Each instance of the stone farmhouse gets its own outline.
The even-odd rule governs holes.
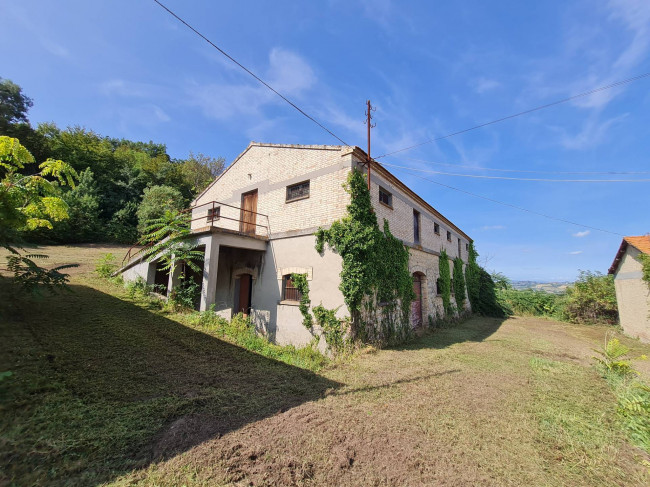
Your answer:
[[[613,274],[619,313],[620,323],[625,333],[646,342],[650,342],[650,290],[648,286],[642,279],[642,265],[638,258],[642,254],[650,254],[650,235],[636,236],[624,237],[614,260],[609,270],[609,274]]]
[[[351,170],[367,171],[365,152],[357,147],[349,146],[269,144],[252,142],[216,180],[191,203],[193,240],[205,252],[203,274],[194,277],[201,285],[200,310],[213,309],[227,320],[239,312],[249,315],[259,331],[277,343],[300,345],[308,343],[313,337],[303,325],[298,305],[300,294],[291,281],[291,273],[306,273],[312,305],[320,304],[330,309],[338,307],[337,316],[343,318],[349,314],[339,287],[342,258],[328,248],[321,254],[315,250],[315,233],[319,227],[328,228],[332,222],[345,216],[350,197],[343,186]],[[378,163],[372,162],[370,189],[373,207],[380,224],[386,219],[394,236],[400,239],[408,248],[416,298],[412,305],[411,320],[413,327],[423,326],[431,316],[442,315],[442,298],[438,295],[439,257],[441,249],[446,249],[450,262],[459,255],[466,264],[471,238]],[[147,262],[137,255],[121,269],[126,280],[142,277],[146,282],[173,286],[179,276],[167,276],[156,262]],[[465,298],[465,308],[469,311],[469,303]]]

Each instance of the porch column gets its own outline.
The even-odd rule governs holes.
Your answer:
[[[206,311],[215,303],[215,299],[217,283],[218,264],[220,245],[212,235],[206,244],[204,260],[202,285],[201,290],[200,311]]]

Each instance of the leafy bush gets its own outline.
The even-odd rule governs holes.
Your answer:
[[[567,288],[566,315],[570,321],[580,323],[597,323],[616,324],[618,320],[618,312],[613,275],[604,275],[599,272],[581,271],[579,277],[574,284]]]
[[[173,288],[169,295],[168,303],[171,308],[175,311],[190,310],[195,308],[198,302],[201,290],[201,286],[193,280],[182,276],[179,281],[179,284]]]
[[[155,220],[163,217],[166,211],[179,211],[183,209],[184,205],[184,201],[183,196],[180,191],[172,187],[163,185],[158,185],[144,189],[142,200],[137,208],[138,230],[142,235],[145,232],[151,220]]]
[[[639,373],[632,366],[628,357],[629,349],[616,338],[609,339],[606,335],[604,348],[596,351],[599,356],[593,357],[604,376],[616,395],[618,403],[617,413],[632,442],[650,454],[650,387],[638,379]],[[647,359],[644,355],[640,359]]]
[[[107,253],[100,257],[95,267],[95,272],[101,277],[106,278],[110,278],[113,273],[117,270],[116,257],[111,253]]]
[[[563,319],[565,316],[565,304],[566,298],[562,295],[528,289],[524,290],[506,289],[497,289],[496,293],[506,313],[527,316],[544,316],[557,319]]]
[[[189,321],[192,326],[200,327],[208,332],[244,348],[269,358],[282,361],[288,364],[311,370],[318,370],[328,363],[328,359],[311,344],[300,348],[293,346],[282,346],[271,343],[266,337],[258,335],[253,324],[250,319],[244,317],[241,313],[236,315],[229,321],[219,316],[212,309],[204,312],[195,312],[190,316]]]
[[[320,305],[313,308],[314,317],[316,321],[321,328],[326,342],[330,349],[335,352],[341,351],[345,344],[345,328],[340,320],[336,316],[337,309],[329,309],[325,308],[321,305]]]

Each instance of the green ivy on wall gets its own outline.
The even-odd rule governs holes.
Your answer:
[[[311,330],[313,326],[313,320],[311,315],[309,312],[309,307],[311,303],[309,295],[309,287],[306,274],[298,273],[292,273],[291,279],[295,288],[299,291],[301,296],[299,304],[299,309],[303,317],[303,324],[307,329]]]
[[[439,282],[440,292],[443,302],[443,306],[445,315],[448,316],[452,314],[451,303],[451,279],[449,261],[448,255],[444,249],[442,249],[439,258]]]
[[[478,307],[480,288],[480,267],[477,262],[478,253],[475,249],[473,241],[469,243],[469,251],[468,262],[465,271],[465,278],[467,289],[467,295],[473,312],[478,312]]]
[[[410,304],[414,297],[412,278],[408,268],[409,254],[402,242],[391,234],[388,223],[384,221],[383,232],[379,227],[371,202],[370,195],[364,175],[355,169],[348,176],[346,188],[351,197],[345,217],[332,223],[331,227],[327,230],[321,228],[316,233],[316,251],[323,253],[325,243],[343,258],[340,288],[351,315],[352,339],[389,343],[395,343],[403,338],[409,328],[409,318]],[[378,303],[382,303],[381,312],[383,317],[371,323],[365,318],[376,312]],[[381,325],[380,334],[374,328],[378,320]]]
[[[458,257],[454,259],[453,276],[453,282],[456,305],[460,314],[464,308],[466,287],[463,271],[463,263],[462,258]]]

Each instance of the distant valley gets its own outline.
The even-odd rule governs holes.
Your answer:
[[[571,284],[570,282],[549,282],[527,281],[512,281],[511,283],[513,288],[519,290],[528,289],[532,289],[538,291],[543,291],[558,294],[562,293],[566,291],[567,286]]]

